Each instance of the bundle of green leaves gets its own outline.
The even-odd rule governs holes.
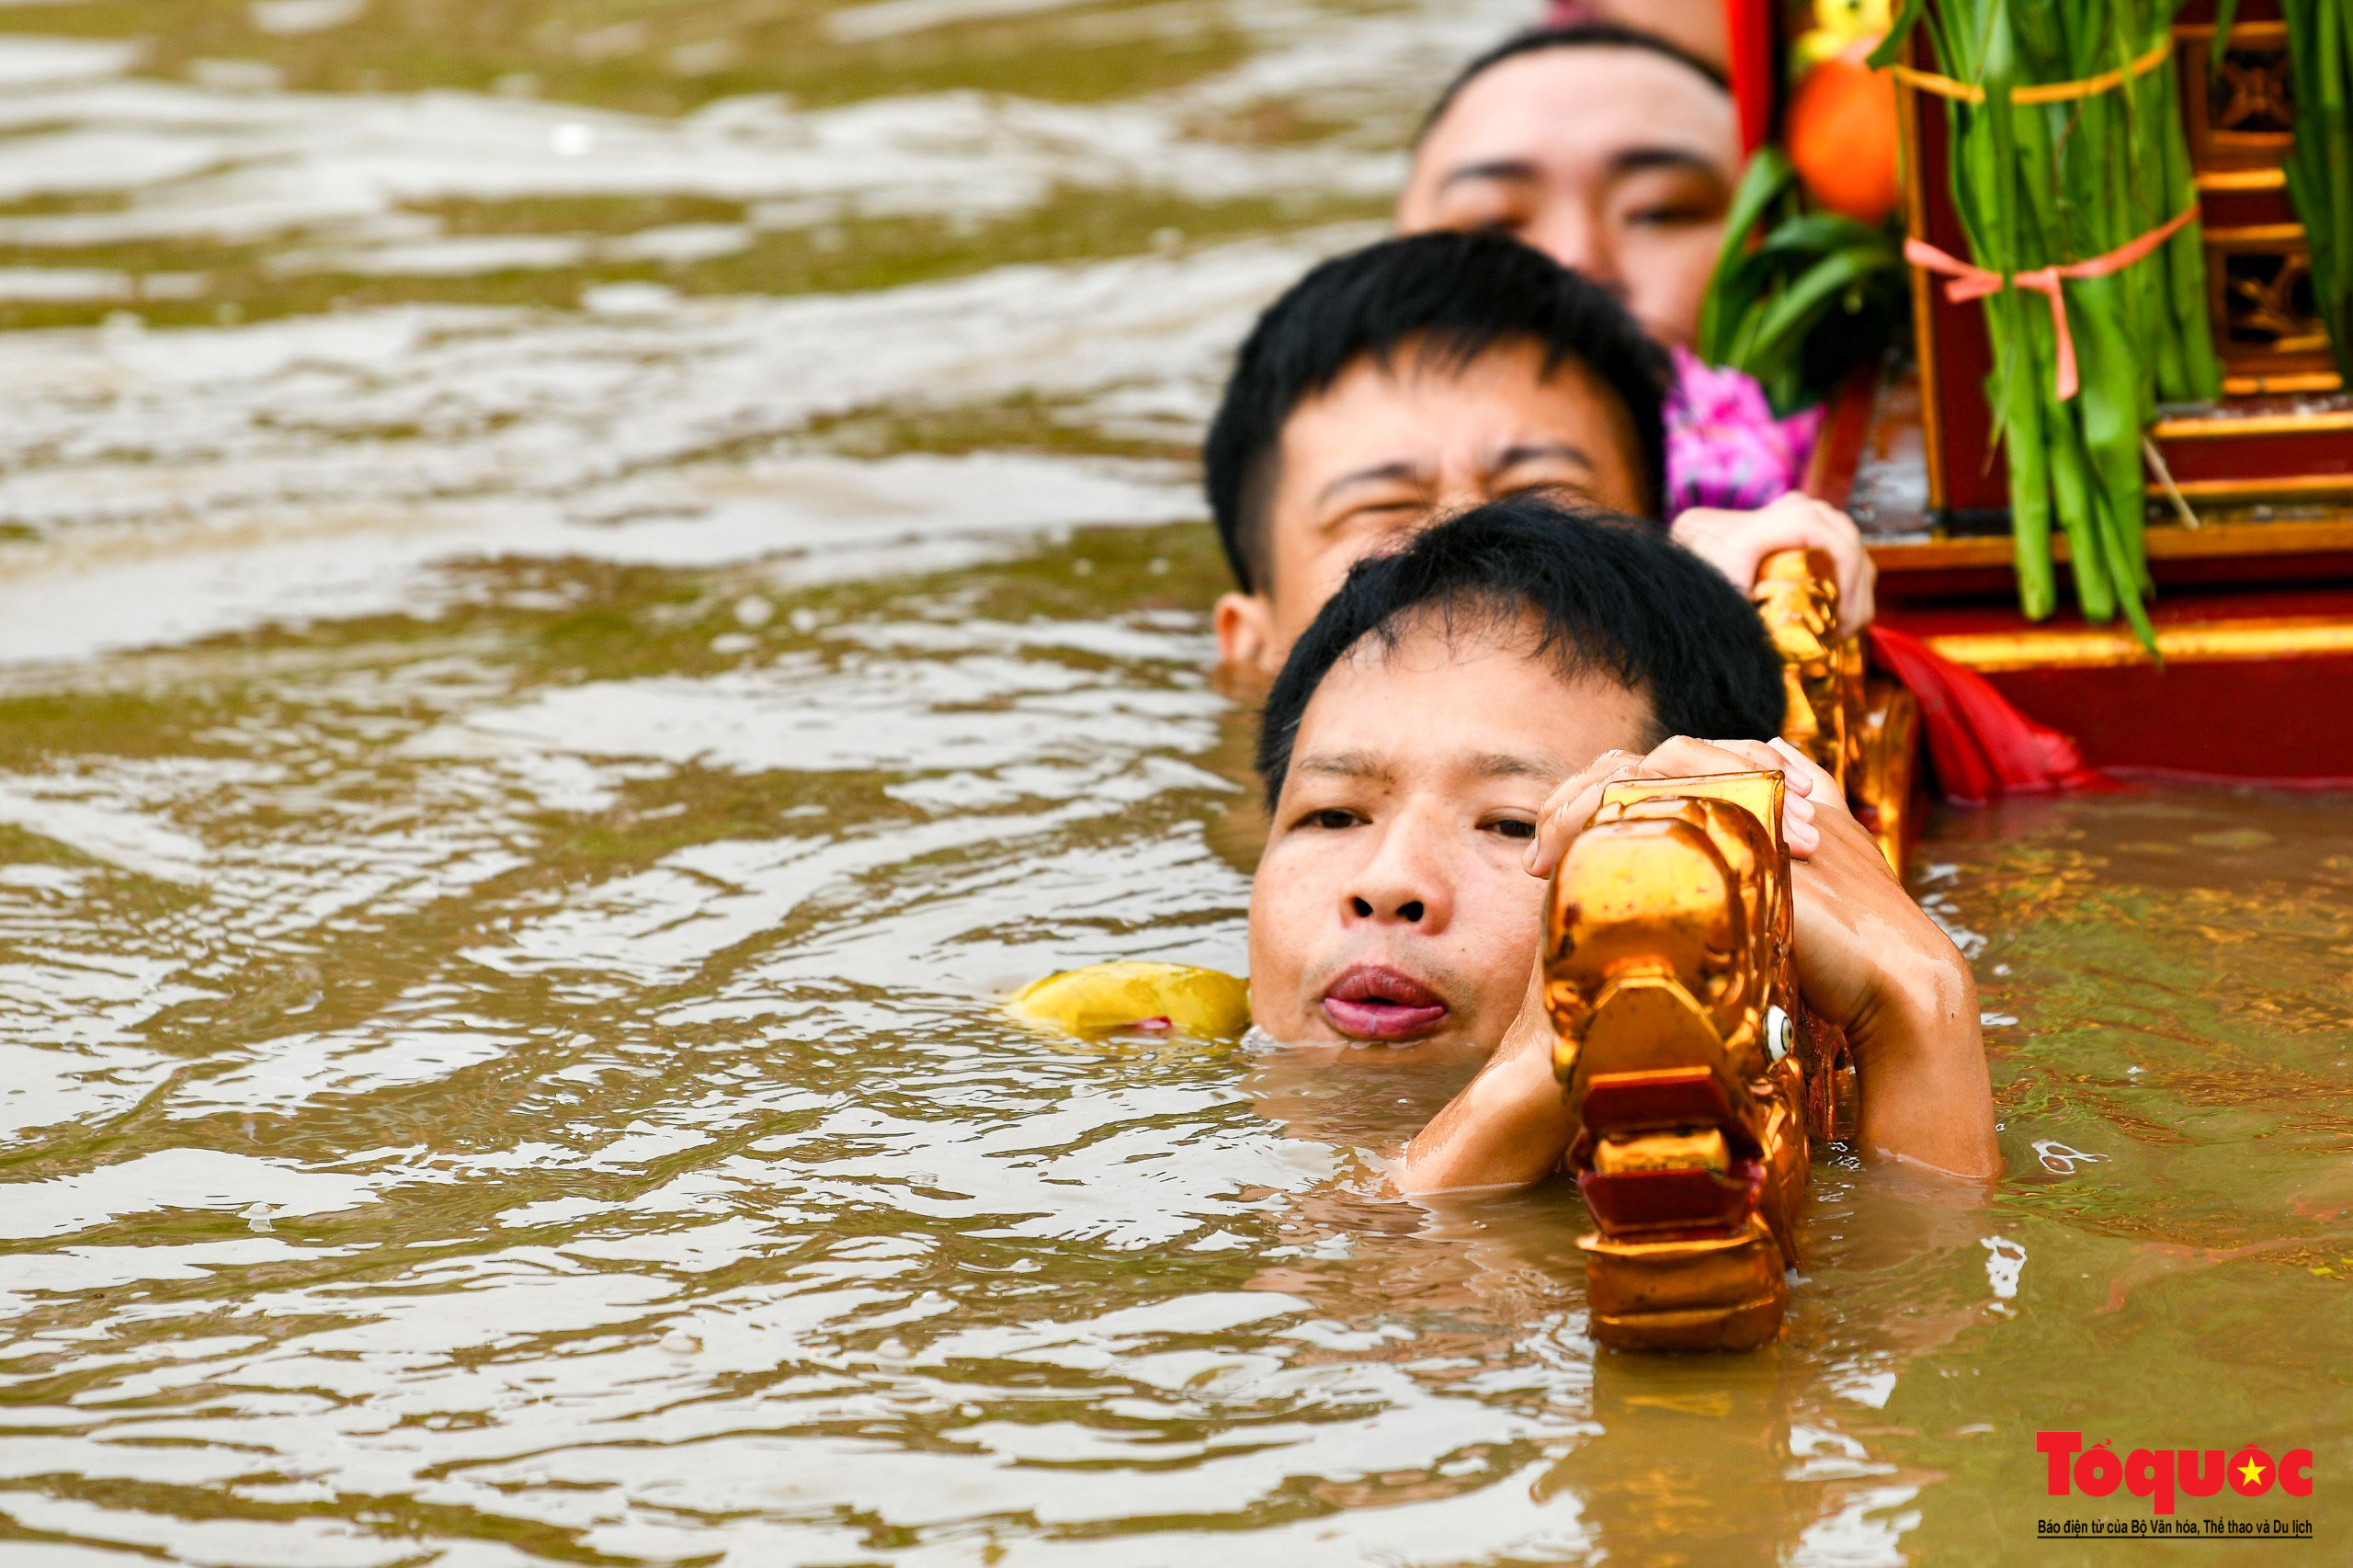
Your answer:
[[[1976,265],[2004,277],[2108,257],[2197,204],[2170,58],[2146,71],[2132,64],[2167,43],[2176,0],[1909,0],[1874,63],[1893,57],[1906,30],[1925,19],[1944,73],[1984,90],[1982,103],[1949,97],[1952,195]],[[2215,397],[2221,374],[2206,306],[2206,269],[2198,224],[2192,221],[2148,256],[2100,277],[2067,279],[2060,286],[2081,377],[2077,396],[2057,396],[2058,335],[2047,300],[2014,286],[1989,295],[1984,303],[1995,363],[1987,392],[2006,455],[2019,604],[2030,619],[2047,618],[2056,606],[2053,520],[2067,537],[2075,599],[2087,619],[2106,622],[2121,609],[2147,645],[2154,646],[2144,601],[2154,589],[2145,562],[2143,435],[2159,402]],[[2113,71],[2114,85],[2054,102],[2017,102],[2012,92],[2025,85],[2084,83]]]

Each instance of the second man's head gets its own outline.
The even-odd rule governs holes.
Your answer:
[[[1671,369],[1665,354],[1605,291],[1517,242],[1485,233],[1428,233],[1383,242],[1316,267],[1268,310],[1243,345],[1204,448],[1205,476],[1211,509],[1239,590],[1220,600],[1214,619],[1222,660],[1268,675],[1356,561],[1449,512],[1514,493],[1550,492],[1638,517],[1656,517],[1665,479],[1661,403]]]

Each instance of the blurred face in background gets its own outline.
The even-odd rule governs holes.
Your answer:
[[[1689,65],[1643,48],[1582,45],[1542,49],[1505,60],[1466,84],[1420,143],[1396,214],[1401,231],[1498,229],[1613,290],[1654,335],[1669,344],[1688,343],[1694,334],[1741,165],[1736,116],[1730,94]]]

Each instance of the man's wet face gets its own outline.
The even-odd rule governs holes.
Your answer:
[[[1741,165],[1736,114],[1729,94],[1686,64],[1645,50],[1621,46],[1545,49],[1506,61],[1469,83],[1419,146],[1397,213],[1401,231],[1500,229],[1616,291],[1654,335],[1671,344],[1692,338]]]
[[[1272,572],[1258,596],[1230,595],[1219,607],[1217,628],[1224,661],[1270,676],[1357,561],[1444,515],[1511,493],[1545,488],[1637,517],[1653,506],[1631,419],[1620,400],[1583,366],[1572,360],[1545,372],[1543,351],[1532,342],[1499,345],[1461,367],[1407,351],[1384,366],[1367,358],[1350,367],[1323,393],[1299,403],[1283,426],[1264,522]]]
[[[1551,789],[1606,749],[1641,749],[1651,723],[1647,699],[1605,678],[1564,679],[1549,656],[1535,656],[1532,627],[1449,636],[1428,616],[1389,651],[1367,643],[1335,666],[1308,703],[1254,888],[1250,915],[1251,998],[1256,1024],[1279,1040],[1313,1043],[1415,1043],[1483,1051],[1495,1047],[1524,1000],[1538,949],[1543,882],[1522,869],[1537,814]]]

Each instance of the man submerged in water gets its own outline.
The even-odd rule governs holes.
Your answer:
[[[1904,892],[1827,778],[1774,739],[1782,706],[1779,667],[1751,608],[1719,574],[1637,520],[1524,496],[1487,503],[1355,567],[1290,650],[1267,702],[1258,760],[1273,819],[1250,906],[1251,1017],[1257,1028],[1281,1041],[1416,1050],[1485,1061],[1477,1076],[1415,1138],[1391,1175],[1403,1193],[1528,1185],[1557,1170],[1578,1129],[1552,1066],[1553,1032],[1540,999],[1539,962],[1546,880],[1613,779],[1777,770],[1788,778],[1798,976],[1807,1007],[1844,1029],[1857,1065],[1861,1151],[1977,1179],[1999,1173],[1993,1109],[1972,976],[1961,954]]]
[[[1503,495],[1547,490],[1631,515],[1663,519],[1666,481],[1662,402],[1671,371],[1665,354],[1607,290],[1517,242],[1496,234],[1437,233],[1384,241],[1317,266],[1266,311],[1241,348],[1204,446],[1205,489],[1236,588],[1219,598],[1211,619],[1223,665],[1268,676],[1352,564],[1449,511]],[[1695,509],[1674,518],[1671,533],[1745,589],[1766,554],[1786,548],[1822,548],[1839,564],[1842,619],[1851,633],[1870,619],[1870,566],[1852,521],[1820,502],[1794,495],[1756,513]]]

